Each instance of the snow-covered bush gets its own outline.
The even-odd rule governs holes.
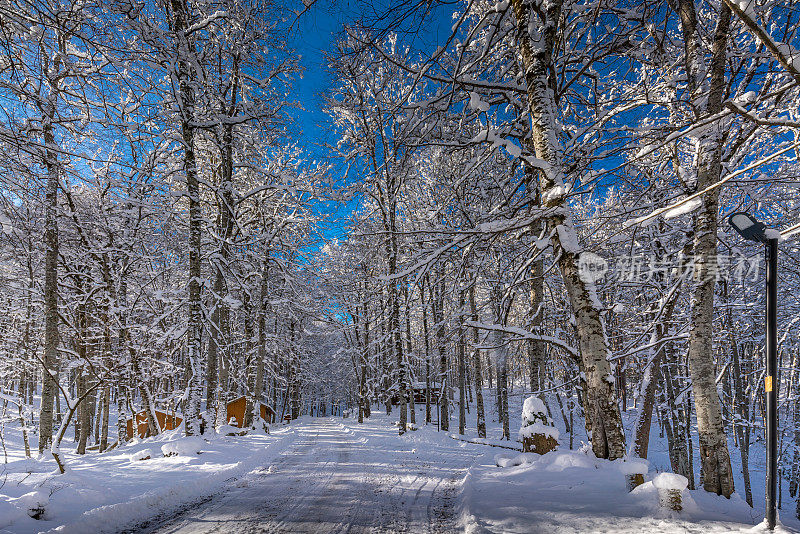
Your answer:
[[[150,449],[143,449],[134,453],[129,456],[130,461],[133,462],[151,459],[155,456]]]
[[[243,429],[235,426],[235,418],[232,418],[232,424],[221,425],[217,430],[217,434],[224,436],[242,436],[247,433],[247,429]]]
[[[28,516],[34,519],[44,519],[46,508],[49,503],[49,497],[44,491],[34,491],[25,494],[19,497],[16,502],[17,506],[23,509],[27,512]]]
[[[165,456],[190,456],[200,454],[200,452],[206,443],[204,439],[198,436],[190,436],[171,442],[164,444],[161,448],[162,454]]]
[[[495,455],[494,459],[496,466],[504,468],[530,464],[534,462],[536,457],[529,453],[515,454],[502,453]]]
[[[522,418],[522,423],[519,433],[519,437],[523,444],[523,451],[544,454],[556,449],[558,445],[559,432],[553,425],[552,420],[548,417],[546,408],[541,399],[535,396],[530,396],[525,401],[523,405]]]

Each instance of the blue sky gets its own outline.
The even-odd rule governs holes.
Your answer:
[[[304,75],[295,85],[296,96],[306,111],[297,111],[298,125],[302,130],[301,139],[305,142],[308,152],[324,155],[315,145],[322,141],[331,141],[331,129],[322,110],[322,99],[319,95],[332,84],[325,67],[324,53],[330,50],[344,24],[350,23],[357,19],[363,8],[369,4],[353,0],[318,0],[310,10],[301,17],[295,33],[292,37],[292,43],[301,57],[301,64],[305,70]],[[436,9],[434,14],[425,21],[424,27],[412,36],[407,34],[403,36],[404,42],[418,49],[435,48],[449,36],[451,23],[450,14],[452,6]]]
[[[338,3],[334,6],[332,0],[319,0],[315,6],[302,16],[298,24],[298,29],[293,36],[293,45],[301,57],[301,64],[304,69],[303,78],[296,81],[295,87],[296,95],[304,110],[297,112],[298,125],[302,130],[301,138],[309,152],[323,155],[315,145],[321,141],[329,140],[328,135],[330,131],[326,116],[322,110],[322,98],[320,94],[330,86],[330,78],[325,68],[324,52],[330,50],[338,32],[351,15],[352,11],[345,3]]]
[[[330,87],[331,81],[325,66],[325,53],[331,49],[343,25],[352,18],[354,11],[348,3],[334,0],[319,0],[312,8],[302,16],[292,37],[292,45],[301,57],[301,64],[304,70],[303,79],[297,79],[294,86],[295,97],[304,109],[294,111],[298,132],[292,132],[298,136],[300,142],[310,159],[321,160],[327,156],[327,152],[322,145],[328,143],[335,144],[332,135],[332,129],[327,116],[323,110],[323,93]],[[320,231],[326,239],[343,236],[344,232],[341,219],[347,216],[355,207],[355,202],[351,205],[339,205],[329,202],[316,204],[319,213],[331,216],[335,219],[324,224]]]
[[[301,17],[291,41],[292,45],[301,57],[301,64],[304,69],[303,78],[296,81],[294,89],[296,97],[304,109],[295,112],[300,142],[311,159],[322,159],[327,156],[326,151],[321,145],[326,143],[335,144],[332,128],[323,109],[323,99],[321,95],[331,86],[332,81],[325,67],[325,53],[331,50],[343,26],[356,20],[364,7],[370,5],[356,0],[317,0],[313,7]],[[428,18],[422,28],[412,36],[405,33],[404,41],[417,49],[435,48],[446,39],[450,32],[450,7],[435,10],[434,15]],[[325,238],[342,237],[344,233],[342,221],[357,205],[357,200],[344,205],[335,205],[331,203],[319,203],[318,209],[336,219],[325,224],[322,233]],[[344,174],[342,167],[334,167],[334,173]],[[388,4],[382,8],[388,9]]]

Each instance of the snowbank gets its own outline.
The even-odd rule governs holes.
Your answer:
[[[729,500],[700,490],[692,491],[686,489],[686,479],[670,473],[652,473],[653,477],[630,493],[627,488],[628,477],[633,474],[648,474],[648,462],[635,458],[610,461],[596,458],[588,446],[576,451],[555,451],[542,455],[487,452],[469,472],[464,482],[461,526],[468,532],[493,532],[516,533],[544,532],[575,533],[583,532],[666,533],[697,531],[698,522],[703,522],[703,531],[712,533],[751,532],[760,520],[749,506],[736,494]],[[659,499],[659,488],[679,491],[684,509],[679,513],[664,508]]]
[[[14,461],[5,465],[7,480],[0,490],[0,531],[21,534],[44,532],[59,533],[114,532],[121,528],[129,528],[158,514],[167,514],[191,502],[205,498],[220,490],[225,483],[262,467],[286,448],[295,432],[291,427],[284,427],[270,435],[260,433],[239,437],[219,436],[208,441],[200,437],[182,437],[179,431],[167,432],[155,438],[137,440],[105,454],[93,453],[80,457],[71,453],[67,455],[68,472],[60,476],[52,459]]]

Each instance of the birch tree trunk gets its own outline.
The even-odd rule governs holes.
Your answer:
[[[102,413],[98,416],[101,417],[99,441],[99,452],[104,452],[108,447],[109,411],[110,413],[110,388],[108,384],[103,386],[102,395]]]
[[[57,87],[53,81],[44,108],[42,126],[45,145],[45,166],[47,170],[47,179],[45,193],[46,202],[45,231],[44,239],[46,248],[44,282],[45,336],[43,362],[43,380],[39,421],[39,442],[38,446],[40,454],[52,443],[53,424],[53,406],[57,391],[56,385],[59,335],[58,324],[58,260],[59,248],[57,214],[60,173],[57,153],[51,147],[56,146],[53,122],[55,115],[55,103],[57,96]]]
[[[76,420],[76,435],[78,442],[76,453],[81,455],[85,454],[89,431],[90,422],[88,406],[86,402],[82,402],[77,409],[78,412]],[[76,397],[83,397],[86,393],[86,378],[82,369],[77,370],[76,385]]]
[[[665,364],[662,368],[664,395],[666,400],[668,417],[665,417],[665,424],[668,420],[670,430],[667,435],[672,471],[686,477],[689,482],[689,489],[694,489],[695,485],[689,450],[690,437],[688,431],[683,406],[676,402],[675,384],[673,377],[674,372],[678,371],[678,364],[675,351],[669,343],[664,346],[664,354]]]
[[[466,333],[464,324],[465,322],[465,289],[459,290],[459,318],[457,356],[459,395],[459,434],[465,434],[466,426],[466,397],[465,393],[466,381],[466,368],[465,355]]]
[[[438,353],[439,351],[439,378],[440,382],[439,397],[439,426],[441,430],[449,431],[449,407],[447,391],[449,386],[448,375],[448,363],[445,342],[445,338],[443,310],[443,283],[441,279],[437,283],[431,286],[431,299],[433,319],[435,323]],[[437,288],[434,295],[434,287]]]
[[[291,360],[290,377],[289,383],[290,389],[290,399],[291,419],[294,420],[298,418],[301,412],[300,397],[299,357],[295,345],[295,333],[296,325],[294,320],[290,320],[290,349],[292,353],[290,356]]]
[[[44,356],[42,363],[42,398],[39,410],[39,454],[43,453],[53,440],[53,402],[57,393],[55,381],[57,376],[58,346],[58,224],[56,217],[56,211],[58,207],[58,163],[56,155],[51,150],[47,150],[47,183],[45,193],[46,207],[44,241],[47,248],[45,255],[44,280]],[[51,146],[55,141],[51,123],[45,123],[44,137],[46,146]],[[55,106],[51,112],[55,113]]]
[[[746,370],[742,367],[739,355],[739,348],[735,333],[735,326],[733,320],[731,307],[730,305],[726,307],[725,318],[732,359],[734,395],[734,431],[738,440],[745,495],[745,500],[752,508],[753,504],[749,467],[749,448],[750,444],[748,427],[749,415],[748,405],[746,401],[743,383],[743,375],[746,376]],[[728,303],[728,282],[723,279],[723,293],[726,303]],[[797,369],[797,364],[792,366]],[[789,383],[795,383],[794,379]]]
[[[701,477],[706,491],[729,497],[734,492],[734,481],[723,423],[720,400],[717,393],[713,346],[714,293],[716,284],[717,226],[719,187],[701,197],[702,203],[695,217],[694,252],[694,266],[695,284],[692,300],[691,325],[688,353],[688,363],[691,376],[698,430],[701,462]],[[679,0],[677,8],[684,37],[687,83],[697,118],[718,113],[721,109],[724,96],[726,51],[731,12],[726,3],[721,6],[713,41],[709,86],[705,81],[707,71],[703,57],[694,0]],[[695,149],[696,181],[695,190],[701,191],[719,180],[721,172],[722,133],[718,121],[712,125],[696,140]]]
[[[362,326],[362,338],[363,346],[361,354],[361,378],[359,386],[360,405],[359,418],[359,423],[363,423],[363,418],[370,418],[370,404],[367,383],[368,363],[370,355],[370,338],[369,333],[370,323],[369,304],[367,300],[367,295],[368,289],[366,280],[365,278],[362,299],[362,306],[363,316],[361,320]],[[364,273],[367,274],[366,266],[364,266]]]
[[[175,44],[179,58],[175,67],[179,88],[179,105],[181,109],[181,138],[183,146],[183,165],[185,174],[189,207],[189,259],[187,356],[190,372],[185,426],[187,435],[195,435],[200,433],[200,411],[203,377],[201,355],[202,321],[201,296],[201,243],[202,221],[199,186],[195,153],[195,127],[193,127],[195,98],[194,91],[190,83],[190,62],[188,56],[193,49],[186,34],[188,26],[188,7],[185,0],[171,0],[173,19],[173,30],[177,40]]]
[[[510,435],[508,405],[507,363],[508,349],[502,332],[498,330],[491,330],[489,334],[491,342],[493,357],[498,369],[497,378],[498,421],[501,425],[503,430],[503,439],[510,440]]]
[[[268,264],[265,260],[262,267],[258,307],[257,311],[258,317],[258,345],[256,350],[255,375],[253,388],[250,392],[249,398],[250,409],[247,424],[252,425],[255,420],[260,417],[260,411],[259,402],[264,398],[264,385],[266,354],[267,334],[266,330],[267,326],[267,312],[269,304],[268,285],[268,279],[269,273]],[[273,405],[273,410],[277,407]]]
[[[546,388],[544,387],[546,356],[544,342],[532,340],[527,343],[530,387],[532,392],[539,392],[537,396],[544,401],[546,396],[541,391]],[[541,335],[541,328],[543,317],[543,268],[541,260],[537,260],[532,267],[531,274],[532,278],[530,292],[530,329],[535,334]]]
[[[109,369],[112,365],[112,351],[111,320],[110,305],[112,301],[113,289],[113,285],[111,281],[110,267],[107,255],[103,255],[103,262],[102,269],[105,288],[105,298],[101,307],[103,326],[103,335],[102,342],[103,362]],[[111,396],[110,386],[106,383],[103,387],[101,392],[102,406],[102,412],[97,416],[100,420],[99,441],[99,451],[104,452],[108,446],[108,432],[110,408]]]
[[[616,459],[625,456],[625,438],[621,418],[614,391],[613,376],[608,359],[610,353],[594,285],[580,278],[578,268],[580,250],[574,225],[568,213],[561,146],[558,140],[556,106],[553,89],[548,84],[549,71],[555,68],[552,58],[561,11],[561,2],[557,0],[547,3],[534,13],[529,2],[522,0],[511,0],[517,23],[516,40],[517,52],[524,74],[531,125],[531,141],[537,158],[546,162],[547,168],[539,170],[539,190],[546,206],[563,208],[563,214],[555,216],[548,222],[554,251],[558,256],[558,266],[567,291],[575,319],[579,348],[586,377],[586,425],[595,455],[600,458]]]
[[[412,425],[416,425],[416,411],[414,393],[414,377],[412,373],[413,365],[413,358],[414,354],[411,333],[411,326],[410,303],[407,284],[403,284],[403,296],[406,303],[405,308],[405,331],[406,345],[404,359],[404,367],[407,373],[406,390],[408,396],[410,421]]]
[[[431,404],[431,398],[430,351],[430,345],[428,321],[428,304],[425,298],[425,287],[430,285],[427,275],[424,280],[424,284],[420,289],[422,313],[422,327],[425,346],[425,359],[426,381],[425,408],[425,424],[432,423]]]
[[[478,436],[482,438],[486,438],[486,430],[483,391],[482,372],[481,356],[480,351],[477,347],[479,343],[478,331],[477,328],[472,328],[473,336],[473,351],[472,358],[475,376],[474,382],[475,386],[477,429]],[[469,289],[469,295],[470,315],[473,322],[477,323],[479,319],[476,304],[476,288],[474,282]]]
[[[234,233],[235,213],[234,214],[233,177],[234,162],[233,153],[233,125],[227,123],[221,126],[222,132],[220,144],[221,161],[219,174],[221,178],[217,193],[217,200],[219,216],[218,234],[221,240],[216,261],[214,288],[215,307],[212,319],[212,334],[209,338],[209,352],[207,360],[207,377],[208,383],[207,390],[211,396],[207,398],[207,405],[213,404],[213,395],[212,384],[219,387],[220,393],[217,415],[225,411],[229,398],[226,381],[228,365],[228,351],[230,332],[230,313],[226,298],[228,290],[225,275],[225,269],[229,262],[231,241]],[[229,119],[236,112],[239,87],[238,55],[232,65],[231,75],[233,80],[228,108],[222,111]],[[219,382],[212,372],[212,365],[214,372],[220,372]],[[246,344],[252,343],[248,336]]]
[[[532,333],[540,335],[544,317],[544,273],[543,258],[540,253],[540,257],[534,260],[530,268],[530,275],[531,279],[529,294],[529,326]],[[544,342],[537,340],[532,340],[527,343],[530,387],[532,392],[540,392],[545,389],[546,348]],[[525,170],[529,183],[536,184],[536,170],[530,165],[526,163]],[[531,232],[534,238],[539,239],[544,226],[540,221],[531,225]],[[541,196],[537,188],[534,196],[536,205],[541,204]],[[546,404],[545,393],[538,393],[538,397]]]

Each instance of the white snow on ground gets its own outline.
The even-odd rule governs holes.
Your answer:
[[[294,445],[272,461],[267,471],[260,475],[248,477],[244,484],[226,490],[204,505],[145,529],[145,533],[188,534],[230,532],[350,532],[452,532],[458,529],[456,522],[458,491],[469,467],[484,447],[459,443],[429,428],[410,432],[400,439],[392,419],[376,413],[365,425],[337,418],[304,419],[298,427]]]
[[[754,508],[749,507],[738,494],[729,500],[698,490],[682,490],[683,512],[676,512],[660,507],[658,485],[681,486],[674,479],[657,476],[670,465],[654,422],[650,462],[597,460],[586,446],[583,428],[576,428],[573,451],[559,414],[553,417],[560,431],[560,450],[541,456],[451,439],[458,420],[452,419],[450,433],[436,432],[436,425],[423,425],[423,407],[418,407],[417,430],[398,437],[395,417],[376,413],[361,426],[353,419],[304,417],[288,426],[274,426],[270,435],[220,436],[207,440],[181,438],[179,431],[135,442],[105,454],[67,455],[69,473],[59,476],[52,460],[20,460],[17,436],[6,426],[9,462],[0,469],[0,533],[61,532],[240,532],[246,528],[315,532],[345,531],[536,532],[759,532],[763,509],[763,449],[758,442],[751,447]],[[784,532],[800,532],[800,523],[792,517],[794,505],[784,487]],[[500,430],[489,409],[488,436],[484,441],[518,448],[519,442],[499,440]],[[646,482],[632,493],[627,492],[626,474],[647,469]],[[512,429],[521,422],[522,397],[511,397]],[[473,409],[465,439],[477,441]],[[42,515],[39,521],[28,516],[39,509]],[[731,449],[734,462],[739,452]]]
[[[272,433],[242,437],[218,436],[200,446],[196,441],[202,438],[181,438],[179,430],[165,433],[158,437],[133,441],[124,447],[102,454],[93,453],[80,457],[71,453],[67,455],[68,473],[59,476],[53,459],[11,461],[0,468],[0,532],[19,534],[46,532],[79,533],[113,531],[157,514],[167,513],[187,502],[205,497],[218,490],[226,481],[260,468],[292,442],[295,429],[285,426]],[[34,500],[42,501],[44,511],[40,520],[31,519],[28,512]],[[163,449],[174,455],[164,457]],[[148,461],[139,459],[150,455]]]
[[[701,532],[710,533],[753,532],[761,517],[736,495],[729,500],[698,490],[682,492],[683,512],[677,513],[659,506],[659,492],[650,480],[632,492],[627,492],[626,475],[632,471],[630,462],[597,460],[587,446],[578,451],[556,451],[543,455],[485,454],[470,471],[464,486],[462,523],[466,532],[541,533],[575,533],[594,532],[649,533]]]

